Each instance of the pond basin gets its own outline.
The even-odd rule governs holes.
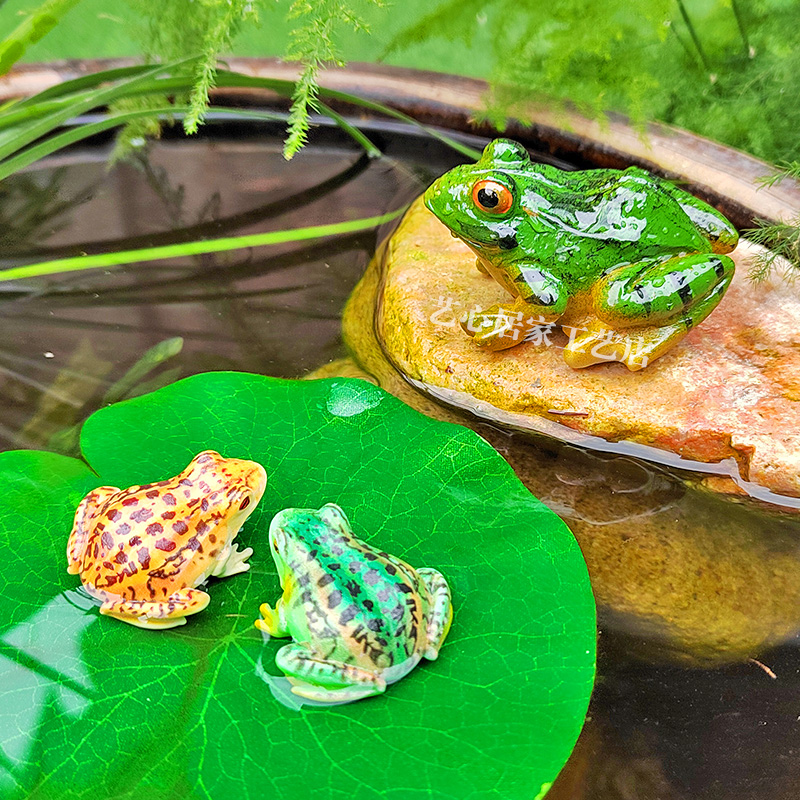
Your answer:
[[[800,604],[800,525],[796,516],[721,499],[693,487],[685,474],[632,458],[598,453],[548,439],[524,437],[436,404],[412,390],[371,345],[368,303],[349,322],[349,353],[342,338],[342,315],[349,297],[389,228],[319,241],[15,282],[2,285],[0,365],[0,435],[3,449],[32,448],[75,452],[74,427],[99,406],[205,370],[234,369],[285,377],[344,374],[368,377],[427,413],[473,426],[508,459],[527,486],[571,525],[589,565],[601,615],[599,678],[587,725],[574,756],[550,796],[577,798],[698,798],[704,799],[796,798],[798,762],[794,755],[800,670],[796,667]],[[106,170],[107,141],[68,151],[5,181],[0,188],[3,265],[207,238],[301,227],[389,212],[412,200],[437,176],[461,160],[452,150],[409,127],[371,123],[364,126],[386,155],[370,162],[336,128],[320,127],[307,150],[288,164],[282,159],[279,126],[230,122],[209,125],[203,137],[188,142],[166,137],[134,161]],[[152,368],[129,372],[150,347],[178,338]],[[540,152],[537,157],[568,169],[572,165]]]

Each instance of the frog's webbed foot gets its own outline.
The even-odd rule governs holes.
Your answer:
[[[344,662],[322,658],[313,654],[306,645],[294,643],[282,647],[276,655],[276,664],[286,675],[292,685],[292,693],[302,697],[321,702],[348,702],[383,693],[386,688],[386,681],[376,673]]]
[[[89,533],[89,521],[98,507],[114,494],[120,491],[117,487],[103,486],[95,489],[87,494],[80,503],[75,514],[72,530],[69,536],[67,548],[68,570],[69,574],[78,574],[81,570],[84,555]]]
[[[281,638],[291,636],[290,632],[282,620],[282,608],[283,598],[280,598],[274,609],[267,603],[261,604],[260,609],[261,618],[255,621],[255,627],[273,637]]]
[[[428,646],[423,655],[430,660],[434,660],[438,657],[438,653],[449,631],[452,622],[453,612],[450,589],[443,575],[433,568],[420,568],[416,571],[428,591],[430,598],[430,604],[427,631]]]
[[[119,600],[108,600],[101,605],[100,613],[113,617],[138,627],[153,629],[167,629],[185,624],[185,617],[200,612],[209,604],[210,596],[200,589],[183,588],[175,591],[163,601]]]
[[[535,329],[552,321],[540,313],[541,309],[527,305],[523,301],[516,299],[504,304],[497,304],[484,310],[474,310],[463,316],[460,321],[461,327],[480,348],[492,351],[501,351],[521,344]]]
[[[565,361],[572,369],[579,369],[599,363],[617,361],[625,364],[630,371],[638,371],[676,345],[687,333],[689,329],[683,322],[674,325],[652,326],[625,329],[621,331],[612,331],[601,321],[595,320],[586,327],[578,330],[585,331],[577,336],[575,328],[568,328],[572,333],[569,344],[564,347],[563,356]]]
[[[219,560],[212,571],[211,575],[222,578],[248,571],[251,565],[246,561],[253,553],[253,549],[249,547],[239,551],[236,542],[230,546],[228,553],[227,558]]]

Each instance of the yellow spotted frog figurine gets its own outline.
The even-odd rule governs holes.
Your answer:
[[[625,170],[603,169],[569,172],[542,164],[533,164],[526,150],[516,142],[500,138],[489,144],[476,164],[456,167],[438,179],[424,194],[426,207],[476,254],[478,268],[496,280],[513,297],[511,301],[472,313],[461,324],[478,346],[495,351],[518,345],[538,326],[558,323],[570,337],[563,351],[566,363],[576,369],[604,361],[623,361],[631,371],[640,369],[669,350],[716,307],[731,282],[735,264],[726,254],[735,248],[739,235],[730,222],[710,205],[635,166]]]
[[[126,489],[104,486],[91,491],[78,506],[67,548],[68,572],[80,575],[84,588],[94,597],[102,601],[100,612],[144,629],[166,629],[185,624],[185,617],[203,610],[210,600],[208,593],[196,588],[211,576],[225,577],[249,570],[250,547],[240,552],[233,540],[262,497],[268,480],[263,466],[252,461],[224,458],[210,449],[197,455],[183,471],[172,479]]]
[[[422,658],[435,660],[452,622],[451,594],[445,578],[434,568],[415,568],[396,557],[377,550],[355,536],[342,509],[330,502],[318,510],[287,509],[274,516],[268,538],[283,592],[274,609],[265,603],[256,626],[273,637],[292,637],[295,642],[279,649],[275,663],[288,676],[294,694],[312,700],[330,703],[349,702],[384,692],[388,683],[396,682],[410,672]]]

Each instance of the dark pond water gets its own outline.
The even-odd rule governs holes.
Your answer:
[[[795,631],[800,627],[798,525],[792,520],[748,510],[694,491],[673,476],[627,458],[609,457],[551,443],[529,444],[475,423],[520,472],[531,489],[569,522],[587,557],[601,608],[599,678],[588,721],[575,754],[550,796],[594,800],[795,800],[800,794],[800,658]],[[319,241],[0,284],[0,448],[74,449],[74,426],[99,406],[205,370],[236,369],[294,378],[345,355],[339,321],[345,302],[387,229]],[[0,263],[3,267],[57,257],[299,227],[371,216],[399,208],[462,158],[440,143],[403,126],[382,126],[370,132],[386,157],[370,161],[335,129],[321,129],[310,147],[288,165],[281,156],[279,130],[269,125],[210,126],[206,137],[188,142],[167,139],[152,146],[146,156],[107,171],[108,144],[73,150],[4,182],[0,191]]]

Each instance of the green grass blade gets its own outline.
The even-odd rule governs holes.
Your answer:
[[[320,87],[320,97],[339,100],[386,115],[415,126],[465,156],[477,160],[482,154],[478,151],[461,143],[447,135],[416,120],[412,117],[383,104],[348,93]],[[221,70],[217,75],[217,86],[234,88],[239,87],[254,87],[270,89],[284,96],[291,97],[294,87],[294,82],[286,80],[248,76],[233,72]]]
[[[140,76],[130,78],[106,88],[87,93],[79,100],[17,129],[8,129],[0,139],[0,159],[4,159],[32,142],[48,133],[70,119],[97,107],[105,105],[128,95],[142,84],[150,82],[157,76],[176,69],[194,60],[188,59],[177,63],[156,66]]]
[[[40,103],[25,105],[20,103],[0,114],[0,128],[3,132],[0,136],[0,142],[15,136],[21,130],[23,125],[31,122],[35,119],[45,117],[61,109],[70,109],[84,100],[91,98],[97,90],[86,90],[86,91],[59,98],[48,99]],[[17,130],[7,131],[12,128],[17,128]]]
[[[381,150],[361,131],[328,106],[323,103],[318,102],[320,110],[324,115],[330,117],[342,130],[353,138],[365,151],[370,158],[381,157]]]
[[[46,100],[60,98],[66,95],[85,90],[95,88],[101,84],[115,81],[140,74],[152,68],[152,65],[143,64],[104,70],[59,83],[20,101],[19,105],[23,106],[30,105]]]
[[[343,92],[322,88],[319,93],[326,98],[336,99],[387,115],[425,131],[427,134],[440,141],[454,150],[471,159],[477,160],[481,157],[481,152],[461,143],[444,133],[422,123],[410,116],[383,104]]]
[[[110,268],[121,265],[220,252],[270,245],[304,241],[368,230],[395,219],[405,211],[406,207],[378,216],[316,226],[256,234],[125,251],[67,258],[0,270],[0,282],[99,268]]]
[[[0,113],[0,159],[52,130],[67,120],[95,107],[123,98],[154,94],[168,94],[189,91],[192,87],[192,78],[187,75],[171,75],[163,78],[163,73],[178,66],[173,64],[153,68],[145,67],[134,67],[111,70],[71,81],[65,94],[59,94],[59,87],[53,87]],[[437,130],[423,124],[403,113],[382,104],[347,93],[323,88],[320,95],[371,110],[415,126],[468,158],[477,159],[480,153]],[[222,70],[217,75],[217,86],[224,88],[258,88],[267,89],[291,98],[295,83],[288,80],[255,77]],[[365,149],[372,158],[380,151],[358,128],[325,105],[323,111]],[[103,90],[90,88],[119,77],[128,77],[125,81]],[[26,121],[26,135],[24,142],[20,130],[5,127]],[[80,91],[76,97],[74,92],[88,87],[90,91]],[[35,117],[41,117],[38,123],[30,122]]]
[[[153,66],[141,66],[104,71],[60,84],[14,104],[4,111],[0,108],[0,132],[2,130],[77,104],[96,96],[97,86],[124,78],[140,75],[144,72],[152,71]],[[148,79],[137,85],[115,100],[154,94],[162,95],[189,90],[192,85],[190,77],[176,77]],[[67,91],[53,91],[61,89],[71,83],[73,87]],[[0,141],[4,141],[7,136],[0,134]],[[12,130],[10,136],[16,135]]]
[[[47,34],[80,0],[48,0],[21,22],[5,39],[0,42],[0,75],[4,75],[24,54],[29,47],[34,44]]]
[[[55,135],[0,163],[0,180],[61,149],[85,139],[139,118],[180,116],[189,112],[189,106],[168,106],[157,109],[145,109],[115,114],[97,122],[84,124]],[[259,112],[246,109],[236,109],[212,106],[208,110],[247,118],[262,119],[273,121],[283,119],[280,116],[266,112]]]

